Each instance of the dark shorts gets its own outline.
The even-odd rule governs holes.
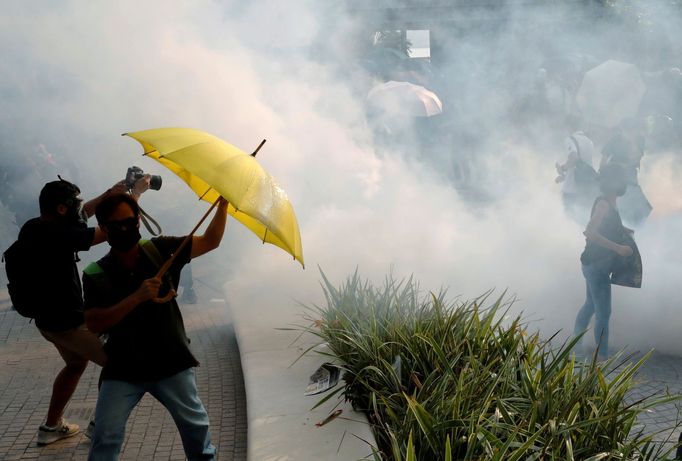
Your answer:
[[[84,361],[91,361],[103,367],[106,362],[107,357],[104,351],[99,337],[95,334],[89,331],[86,326],[83,324],[78,327],[69,330],[57,332],[52,332],[39,329],[42,336],[54,345],[67,365],[76,365],[80,364]]]

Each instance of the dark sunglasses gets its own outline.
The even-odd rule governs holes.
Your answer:
[[[137,228],[139,225],[139,219],[136,217],[133,217],[120,220],[116,220],[108,221],[105,225],[105,227],[110,228],[116,228],[121,230],[125,230],[133,228]]]

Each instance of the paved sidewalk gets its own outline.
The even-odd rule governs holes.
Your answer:
[[[682,395],[682,357],[662,354],[655,352],[644,364],[634,378],[636,385],[629,397],[632,402],[651,396],[677,395]],[[640,415],[638,419],[638,425],[644,428],[645,433],[655,433],[654,440],[666,443],[670,446],[677,443],[677,439],[682,427],[682,400],[678,400],[660,406]],[[641,355],[632,359],[641,359]]]
[[[63,363],[54,348],[41,337],[34,325],[11,309],[6,290],[0,289],[0,461],[32,459],[47,460],[86,460],[90,442],[82,433],[42,448],[36,445],[36,432],[46,414],[52,382]],[[198,305],[181,305],[191,346],[201,365],[197,370],[199,393],[210,414],[212,442],[217,446],[220,460],[245,460],[247,439],[245,394],[239,352],[222,291],[211,288],[195,278],[194,285],[199,297]],[[134,410],[128,423],[126,437],[121,460],[185,460],[180,437],[173,421],[163,406],[147,395]],[[66,410],[65,417],[85,428],[94,410],[97,394],[99,367],[91,363],[83,376],[71,402]]]

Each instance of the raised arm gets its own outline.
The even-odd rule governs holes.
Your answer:
[[[113,185],[103,193],[92,199],[84,203],[83,208],[88,217],[92,217],[98,204],[106,197],[114,193],[126,193],[127,189],[123,180],[121,180]]]
[[[83,207],[88,217],[90,217],[94,215],[97,206],[107,195],[122,193],[128,193],[129,190],[124,180],[122,180],[117,182],[103,193],[85,203]],[[151,175],[145,175],[136,181],[133,188],[130,191],[131,196],[137,201],[143,193],[149,189]]]
[[[228,202],[222,197],[216,211],[211,221],[207,227],[203,235],[199,236],[193,236],[192,241],[191,258],[198,257],[218,247],[223,237],[227,219],[227,212]]]

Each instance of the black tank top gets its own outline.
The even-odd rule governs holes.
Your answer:
[[[619,213],[605,198],[600,196],[595,201],[592,208],[591,215],[592,216],[599,201],[603,200],[608,204],[609,208],[598,230],[599,234],[609,240],[618,244],[623,244],[623,240],[624,228]],[[597,261],[615,257],[616,253],[591,241],[586,239],[586,245],[580,259],[583,264],[589,264]]]

